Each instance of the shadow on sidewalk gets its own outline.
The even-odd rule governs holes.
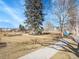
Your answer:
[[[72,53],[78,57],[79,57],[79,53],[77,48],[74,48],[77,46],[76,41],[74,44],[67,41],[63,39],[62,40],[58,40],[63,43],[64,43],[64,45],[62,44],[53,44],[51,45],[56,45],[57,47],[61,47],[63,49],[59,49],[57,48],[52,46],[52,47],[49,48],[53,48],[57,50],[68,52]]]

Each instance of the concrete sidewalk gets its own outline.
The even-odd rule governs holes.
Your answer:
[[[53,45],[51,45],[48,47],[42,48],[38,50],[28,54],[17,59],[49,59],[56,54],[59,50],[58,49],[62,49],[62,47],[61,46],[63,46],[67,45],[65,43],[61,42],[57,42],[56,44],[58,45],[59,43],[60,46]],[[49,48],[51,47],[55,47],[53,48]],[[58,48],[56,49],[58,50],[54,49],[55,48]]]

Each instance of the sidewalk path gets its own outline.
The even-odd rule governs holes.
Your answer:
[[[49,59],[56,54],[59,50],[53,49],[55,48],[60,49],[62,49],[62,47],[54,45],[50,45],[49,47],[42,48],[38,50],[28,54],[17,59]],[[58,42],[55,44],[58,44],[62,46],[65,46],[66,44],[62,42]],[[50,48],[50,47],[54,47],[54,48]]]

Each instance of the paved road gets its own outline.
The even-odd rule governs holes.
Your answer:
[[[53,49],[55,48],[60,49],[62,49],[62,47],[54,45],[51,45],[51,46],[39,49],[39,50],[33,52],[19,58],[17,59],[49,59],[56,54],[59,50]],[[58,42],[55,44],[58,44],[62,46],[66,45],[66,44],[62,42]],[[54,48],[50,48],[50,47],[54,47]]]

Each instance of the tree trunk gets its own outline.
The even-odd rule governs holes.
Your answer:
[[[64,35],[63,34],[63,29],[61,29],[61,37],[62,39]]]
[[[62,39],[64,35],[63,34],[64,30],[63,32],[63,25],[61,23],[60,27],[61,31],[61,37]]]
[[[78,42],[78,47],[77,47],[79,50],[79,44]]]

